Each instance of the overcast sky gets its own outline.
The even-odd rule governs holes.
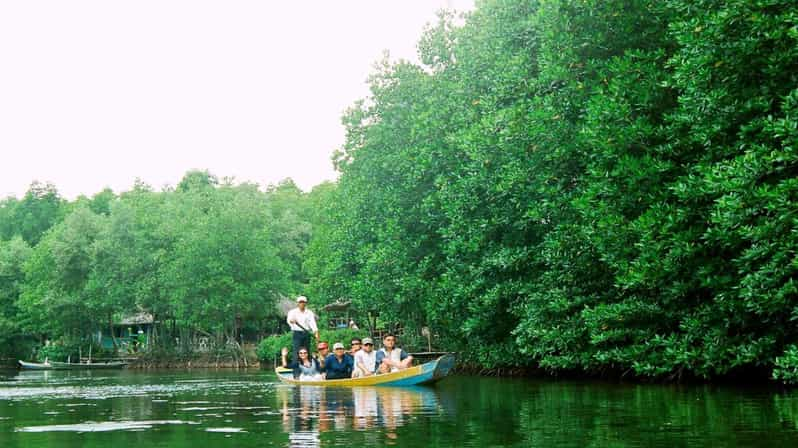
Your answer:
[[[117,192],[130,189],[136,176],[157,188],[176,184],[188,169],[207,169],[217,175],[266,184],[290,177],[306,190],[326,179],[336,178],[330,159],[333,150],[341,146],[345,134],[339,118],[346,107],[369,93],[364,81],[385,49],[395,58],[416,59],[416,45],[425,24],[435,19],[435,12],[443,6],[463,10],[472,8],[473,0],[212,1],[110,1],[4,1],[0,2],[0,196],[24,194],[32,180],[53,182],[66,198],[95,193],[108,185]]]

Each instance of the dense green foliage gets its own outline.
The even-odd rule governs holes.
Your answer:
[[[18,321],[20,313],[17,301],[25,279],[23,267],[31,255],[31,248],[21,237],[17,236],[8,241],[0,241],[0,291],[0,348],[0,355],[27,353],[27,347],[25,334],[20,326]]]
[[[445,14],[419,41],[422,65],[385,61],[371,78],[372,98],[355,105],[346,115],[347,139],[335,162],[342,174],[324,222],[314,234],[307,264],[317,296],[351,298],[356,304],[431,327],[449,347],[490,366],[539,366],[549,370],[614,371],[653,377],[691,375],[706,377],[777,367],[774,376],[795,382],[798,305],[796,290],[798,206],[798,11],[792,1],[603,1],[581,0],[521,1],[482,1],[461,27]]]
[[[307,246],[319,193],[303,193],[290,179],[261,191],[255,185],[221,182],[207,172],[188,172],[177,188],[157,192],[139,182],[133,190],[118,196],[108,189],[90,198],[81,197],[71,202],[61,199],[54,187],[34,184],[22,201],[10,197],[0,203],[0,227],[4,232],[0,245],[0,356],[30,356],[32,343],[47,340],[59,341],[57,346],[44,347],[40,352],[52,351],[53,360],[81,345],[88,349],[88,338],[99,330],[108,330],[116,318],[146,311],[160,323],[153,340],[187,341],[197,335],[208,335],[222,347],[230,340],[239,340],[243,331],[252,337],[283,330],[283,316],[276,303],[281,297],[304,291],[305,280],[300,257]]]

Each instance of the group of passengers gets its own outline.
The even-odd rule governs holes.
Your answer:
[[[320,340],[314,314],[307,307],[307,298],[300,295],[297,299],[297,306],[288,313],[287,321],[292,330],[293,359],[289,364],[287,357],[289,348],[282,348],[282,366],[293,369],[294,379],[311,380],[357,378],[398,371],[411,366],[413,358],[402,349],[396,347],[397,337],[392,334],[384,335],[382,348],[375,350],[372,338],[352,338],[348,351],[340,341],[333,344],[333,353],[329,353],[329,346],[325,341],[317,344],[318,355],[313,357],[309,351],[311,331],[315,336],[316,340]]]

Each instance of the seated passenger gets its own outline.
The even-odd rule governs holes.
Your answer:
[[[345,352],[344,346],[341,342],[336,342],[333,347],[333,354],[329,355],[325,360],[325,365],[326,379],[342,379],[351,377],[354,365],[352,356]]]
[[[357,352],[362,349],[361,339],[359,338],[355,337],[351,339],[349,354],[354,357],[356,352]]]
[[[283,347],[281,351],[282,365],[285,368],[293,369],[293,378],[302,381],[316,381],[323,380],[322,370],[317,360],[310,357],[308,350],[304,347],[300,347],[298,350],[298,360],[287,363],[288,347]]]
[[[370,337],[363,338],[363,349],[355,353],[354,358],[355,367],[352,376],[354,378],[369,376],[374,375],[377,370],[376,353],[373,349],[373,341]]]
[[[376,353],[376,362],[379,366],[378,368],[380,373],[394,372],[405,369],[412,365],[412,356],[408,355],[403,349],[395,347],[396,341],[396,336],[389,333],[383,338],[383,348]]]
[[[320,365],[322,371],[324,371],[324,362],[326,358],[329,354],[329,348],[327,342],[322,341],[317,344],[317,351],[318,353],[316,358]]]

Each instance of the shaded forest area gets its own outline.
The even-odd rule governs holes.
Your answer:
[[[106,322],[113,312],[140,307],[186,328],[197,327],[222,335],[236,333],[235,315],[262,332],[277,331],[275,302],[280,295],[303,291],[316,305],[345,297],[359,310],[378,310],[383,321],[401,322],[410,333],[428,326],[439,348],[458,351],[463,360],[493,368],[532,367],[552,372],[609,373],[658,379],[707,378],[744,374],[798,383],[798,257],[798,12],[792,0],[709,1],[561,0],[536,1],[480,0],[475,11],[462,18],[444,12],[419,40],[420,64],[385,59],[370,77],[371,96],[356,103],[345,115],[346,143],[333,157],[340,179],[304,194],[288,182],[262,192],[253,186],[219,182],[207,173],[189,173],[175,190],[156,192],[142,185],[118,196],[109,192],[67,203],[46,187],[36,186],[21,200],[9,198],[0,207],[0,336],[3,347],[14,347],[14,338],[35,334],[78,335]]]
[[[69,202],[60,197],[54,186],[34,183],[22,199],[8,198],[0,202],[0,350],[5,357],[28,357],[33,349],[50,340],[70,352],[81,346],[85,352],[93,342],[96,355],[98,330],[111,336],[113,323],[123,317],[144,312],[152,315],[156,324],[148,340],[149,350],[191,351],[193,339],[201,335],[217,348],[248,335],[250,340],[285,329],[278,300],[305,288],[306,276],[302,268],[303,253],[310,238],[310,230],[320,208],[316,202],[335,186],[325,183],[304,194],[290,179],[261,191],[256,185],[220,180],[208,172],[189,172],[176,187],[157,191],[139,182],[132,190],[118,195],[109,190]],[[54,358],[65,350],[47,349]]]

